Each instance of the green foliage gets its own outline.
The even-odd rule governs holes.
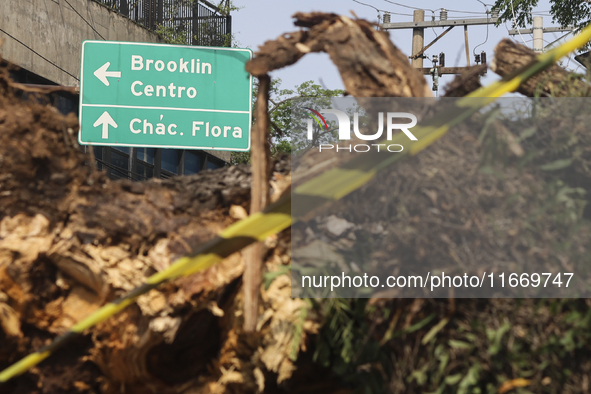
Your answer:
[[[203,46],[231,47],[234,40],[234,35],[230,34],[220,34],[221,28],[223,22],[221,20],[213,19],[204,19],[197,25],[197,34],[195,37],[199,39],[198,45]]]
[[[222,1],[218,6],[218,10],[219,8],[221,14],[224,15],[228,15],[233,11],[240,11],[238,10],[245,8],[243,7],[239,7],[233,4],[233,2],[229,0],[226,0]]]
[[[305,99],[309,99],[320,100],[326,103],[326,107],[330,106],[330,98],[337,97],[344,95],[344,90],[337,90],[325,89],[311,81],[307,81],[295,87],[295,90],[280,88],[281,79],[272,80],[270,91],[270,109],[271,135],[274,145],[282,144],[283,149],[286,149],[288,145],[292,145],[290,151],[293,149],[297,150],[305,148],[307,141],[299,141],[295,140],[296,136],[290,132],[292,128],[292,114],[299,109],[305,106]]]
[[[291,266],[289,265],[283,265],[285,266],[280,266],[277,270],[269,272],[264,273],[263,276],[263,282],[265,290],[269,290],[268,289],[272,283],[278,276],[283,275],[288,275],[290,274]]]
[[[590,300],[504,299],[475,300],[465,299],[453,301],[455,313],[450,315],[446,300],[426,300],[417,304],[421,308],[404,307],[402,300],[393,300],[385,305],[381,316],[377,315],[364,300],[329,300],[321,300],[317,307],[325,320],[315,349],[317,361],[356,386],[373,393],[384,391],[400,393],[471,394],[498,393],[501,387],[512,387],[511,393],[587,392],[591,362],[587,359],[591,349],[591,304]],[[584,213],[591,189],[591,145],[588,130],[589,117],[584,101],[572,99],[544,99],[525,107],[516,101],[501,109],[495,106],[481,116],[484,127],[472,130],[474,139],[480,143],[482,157],[481,168],[501,181],[510,174],[523,173],[518,186],[504,182],[504,187],[516,188],[511,198],[498,204],[495,209],[505,209],[526,196],[527,207],[514,216],[524,227],[518,234],[519,243],[512,251],[517,257],[517,248],[529,251],[519,268],[527,264],[539,272],[555,267],[564,272],[573,270],[583,282],[589,273],[588,239],[591,232],[590,212]],[[494,238],[500,250],[505,247],[507,229],[494,229],[504,233]],[[523,148],[522,156],[515,154],[517,145]],[[388,379],[390,385],[376,383]],[[389,313],[398,309],[401,315]]]
[[[292,114],[306,104],[302,101],[308,98],[318,100],[318,99],[325,100],[329,107],[331,97],[338,97],[344,94],[344,90],[337,90],[325,89],[311,81],[306,81],[292,89],[281,89],[281,79],[272,79],[269,94],[270,139],[272,156],[284,153],[292,153],[293,150],[299,150],[304,149],[308,145],[307,141],[297,137],[292,131]],[[250,163],[250,154],[247,152],[233,152],[231,164]],[[255,111],[259,83],[255,78],[253,92],[253,114]]]
[[[292,115],[302,111],[303,107],[310,106],[312,102],[325,108],[331,108],[331,98],[344,96],[344,90],[338,90],[325,89],[312,81],[307,81],[296,87],[295,91],[289,90],[280,91],[278,97],[273,103],[276,108],[276,116],[272,122],[279,126],[276,131],[283,130],[289,130],[294,127],[291,124]],[[309,147],[311,144],[301,133],[290,133],[285,140],[289,141],[293,152],[302,151]],[[312,144],[318,144],[322,138],[322,134],[327,132],[319,128],[315,130],[315,140]],[[287,94],[289,98],[284,98]],[[333,127],[328,128],[333,130]]]
[[[250,151],[246,151],[248,152],[231,152],[230,164],[232,165],[245,164],[250,164]]]
[[[303,335],[304,331],[304,327],[310,306],[310,302],[306,302],[306,307],[304,307],[299,310],[300,314],[299,318],[294,327],[293,337],[294,339],[292,343],[289,356],[292,361],[296,361],[300,350],[301,342]]]
[[[186,38],[185,32],[179,28],[175,28],[162,25],[157,25],[155,32],[160,35],[165,42],[169,44],[182,45],[188,45]]]
[[[573,25],[580,28],[586,25],[591,17],[591,4],[583,0],[550,0],[551,7],[550,12],[553,18],[553,21],[561,26]],[[492,8],[499,9],[499,23],[513,20],[513,11],[518,26],[523,27],[527,25],[531,25],[533,21],[531,13],[538,4],[540,0],[497,0]]]
[[[199,46],[214,46],[231,47],[236,40],[233,34],[220,34],[222,21],[217,19],[210,19],[206,18],[198,21],[196,28],[198,33],[195,37],[199,37]],[[174,26],[169,26],[169,23],[165,24],[157,24],[155,32],[161,36],[166,43],[180,45],[191,45],[192,43],[187,41],[187,26],[184,21],[176,21]],[[186,7],[195,5],[199,0],[175,0],[163,3],[163,14],[171,16],[177,15],[180,6]],[[236,7],[231,1],[227,0],[220,4],[218,12],[222,15],[229,15],[230,12],[240,10],[242,7]]]
[[[389,342],[381,351],[398,355],[398,363],[394,365],[391,392],[446,394],[459,393],[470,394],[498,393],[502,384],[513,379],[527,379],[529,387],[517,388],[510,392],[518,393],[541,392],[561,392],[567,387],[571,387],[573,392],[585,392],[579,385],[589,366],[586,356],[591,349],[591,311],[586,300],[507,300],[478,301],[474,300],[458,300],[458,307],[463,311],[456,314],[431,343],[417,347],[417,343],[427,330],[422,329]]]
[[[511,326],[506,320],[500,327],[496,329],[492,328],[486,328],[486,334],[490,343],[488,350],[488,354],[493,356],[499,353],[501,349],[502,343],[502,339],[505,333],[506,333],[510,330]]]
[[[368,303],[368,299],[345,299],[333,298],[320,301],[314,304],[325,320],[316,342],[314,357],[314,361],[325,367],[330,367],[334,373],[345,382],[358,388],[360,392],[371,394],[385,392],[387,376],[383,372],[390,369],[388,357],[372,334],[374,327],[370,327],[369,316],[373,309]]]

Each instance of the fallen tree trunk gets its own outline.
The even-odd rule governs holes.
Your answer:
[[[250,190],[250,169],[244,166],[228,167],[219,171],[201,173],[194,176],[137,183],[126,181],[112,182],[86,164],[89,158],[78,150],[75,137],[78,122],[74,117],[64,118],[52,108],[24,102],[15,97],[8,81],[2,76],[0,91],[0,208],[0,313],[1,369],[44,344],[53,336],[61,334],[104,303],[118,297],[144,282],[145,278],[213,237],[232,222],[246,215]],[[254,390],[265,381],[256,382],[252,371],[259,365],[254,361],[249,372],[241,365],[247,379],[225,376],[220,371],[210,374],[207,369],[217,357],[228,357],[220,350],[225,346],[228,352],[240,351],[244,345],[232,332],[241,328],[239,285],[244,263],[237,253],[201,275],[181,279],[141,297],[120,315],[101,324],[73,345],[29,373],[9,383],[9,388],[31,392],[62,392],[92,388],[105,392],[117,391],[123,386],[130,392],[178,392],[178,384],[192,381],[195,388],[222,378],[223,386],[237,385]],[[279,259],[284,253],[286,238],[272,240],[276,252],[265,256],[276,266],[287,262]],[[295,313],[298,301],[289,299],[289,291],[283,290],[284,297],[274,299],[275,306]],[[275,173],[275,191],[286,186],[281,181],[287,170],[284,164],[282,170]],[[286,358],[276,353],[273,370],[284,373],[282,363]],[[265,341],[263,333],[255,343],[262,345]],[[267,324],[273,325],[274,314],[267,317]]]
[[[189,177],[142,182],[112,181],[86,164],[91,159],[79,151],[76,140],[78,121],[74,116],[64,118],[51,107],[22,102],[4,70],[0,76],[0,276],[0,370],[50,342],[101,305],[120,296],[144,282],[145,278],[207,241],[236,220],[248,215],[251,176],[248,167],[230,167]],[[324,383],[316,388],[326,393],[340,388],[321,368],[316,368],[303,378],[297,378],[296,357],[307,345],[307,337],[318,330],[318,317],[305,315],[305,301],[291,298],[289,277],[280,275],[262,290],[262,312],[253,335],[243,333],[243,299],[240,289],[244,263],[239,252],[201,274],[181,278],[141,296],[135,305],[92,329],[76,342],[24,375],[9,382],[7,392],[149,392],[168,393],[191,392],[258,392],[288,381],[293,389],[314,392],[317,380]],[[312,28],[291,34],[307,40],[290,42],[281,52],[297,60],[310,44],[317,50],[327,50],[343,74],[346,88],[355,95],[421,95],[429,93],[424,78],[409,67],[406,60],[381,31],[377,33],[369,23],[327,14],[298,14],[298,23]],[[289,231],[267,240],[263,260],[267,271],[276,271],[289,262]],[[273,200],[289,185],[289,164],[278,162],[272,178]],[[264,47],[250,64],[260,68],[251,72],[261,76],[261,67],[271,70]],[[274,48],[285,43],[284,37],[267,44]]]
[[[251,174],[247,167],[231,167],[186,177],[137,183],[109,180],[85,164],[90,160],[76,146],[77,119],[62,117],[49,107],[19,101],[5,74],[0,79],[0,327],[0,369],[41,347],[98,307],[142,283],[147,276],[168,266],[173,260],[215,236],[223,228],[248,214]],[[239,252],[208,271],[170,283],[139,298],[137,303],[79,338],[77,342],[8,384],[6,392],[49,393],[75,392],[140,393],[347,392],[329,369],[312,363],[309,340],[320,328],[322,317],[309,312],[304,301],[291,298],[289,277],[277,274],[290,263],[288,231],[265,241],[264,266],[276,278],[261,287],[261,315],[254,334],[243,333],[243,300],[240,289],[244,263]],[[480,145],[473,131],[465,131],[436,143],[431,152],[395,169],[381,187],[392,188],[391,212],[400,212],[400,227],[392,227],[399,257],[454,263],[454,259],[471,259],[478,245],[492,245],[489,209],[502,209],[493,205],[492,194],[511,194],[514,190],[498,188],[498,180],[478,171]],[[266,43],[248,67],[257,76],[290,64],[309,52],[326,50],[340,70],[348,92],[356,96],[427,96],[430,92],[422,76],[412,68],[383,32],[376,32],[370,23],[333,14],[297,14],[297,24],[309,28]],[[398,379],[390,386],[400,392],[418,392],[419,384],[409,379],[428,355],[428,348],[418,346],[426,330],[404,331],[431,316],[449,319],[453,308],[430,301],[404,302],[395,301],[374,301],[397,312],[376,318],[364,339],[381,334],[381,345],[390,347]],[[499,324],[493,311],[517,312],[510,300],[488,304],[488,309],[470,300],[459,302],[463,329],[468,329],[480,310],[491,310],[484,318],[492,328]],[[289,183],[289,165],[282,161],[275,164],[272,184],[275,198]],[[499,251],[501,261],[532,252],[547,257],[547,251],[515,248]],[[498,216],[510,223],[532,204],[520,204]],[[455,362],[432,374],[455,373],[465,367]],[[487,340],[483,339],[481,363],[491,359]],[[516,190],[523,182],[523,173],[510,172]],[[457,342],[465,338],[443,331],[435,334]],[[355,372],[374,367],[365,363]],[[390,341],[397,335],[405,335],[404,340]],[[526,326],[525,310],[518,313]],[[493,249],[480,252],[491,257]],[[482,371],[495,366],[491,361]],[[460,360],[465,354],[452,354]],[[472,188],[483,192],[471,194]]]
[[[402,53],[389,39],[387,33],[375,30],[372,24],[363,20],[353,20],[347,17],[334,14],[316,13],[295,13],[295,25],[310,29],[285,34],[276,40],[266,42],[247,65],[246,70],[255,75],[262,75],[274,70],[293,64],[306,54],[312,52],[326,52],[337,67],[343,80],[347,94],[356,97],[431,97],[432,94],[425,80],[419,72],[411,67],[407,59]]]
[[[581,97],[588,96],[591,92],[591,88],[588,83],[558,65],[553,65],[548,69],[522,83],[519,87],[517,91],[527,96]],[[494,49],[495,54],[494,59],[491,64],[491,69],[498,74],[503,77],[510,75],[535,60],[536,54],[533,50],[508,39],[503,39]]]

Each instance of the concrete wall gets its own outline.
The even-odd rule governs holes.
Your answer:
[[[0,39],[4,37],[5,41],[0,48],[0,56],[4,59],[56,83],[67,86],[79,86],[81,42],[89,39],[102,40],[101,36],[94,32],[90,25],[108,41],[161,42],[157,35],[122,16],[91,0],[9,0],[0,0],[0,30]],[[5,32],[14,37],[39,54],[33,52],[3,32]],[[61,67],[65,72],[45,60],[41,56]]]
[[[92,0],[10,0],[0,0],[0,41],[3,37],[6,41],[0,48],[0,57],[27,70],[58,84],[66,86],[79,86],[81,45],[83,40],[102,40],[101,35],[105,40],[114,41],[149,42],[163,42],[156,34]],[[230,152],[220,151],[207,151],[211,154],[226,161],[230,161]],[[5,32],[15,38],[10,38]],[[89,24],[99,33],[95,32]],[[54,65],[59,66],[63,71]]]

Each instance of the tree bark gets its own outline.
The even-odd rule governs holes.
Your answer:
[[[390,41],[387,33],[375,30],[372,24],[363,20],[353,20],[347,17],[334,14],[316,13],[295,13],[296,25],[310,30],[287,33],[275,40],[268,41],[260,48],[255,57],[247,65],[246,69],[256,76],[293,64],[307,53],[314,52],[327,52],[340,73],[348,95],[356,97],[431,97],[432,93],[420,72],[411,67],[406,56]]]
[[[106,302],[115,299],[144,282],[146,277],[164,268],[245,215],[250,203],[251,177],[249,167],[235,166],[187,177],[141,182],[111,181],[88,165],[90,158],[77,147],[78,120],[73,116],[63,117],[50,107],[21,101],[21,93],[9,79],[5,70],[0,70],[0,315],[0,370],[45,345]],[[262,315],[258,320],[259,333],[255,336],[244,333],[244,299],[239,286],[245,263],[238,252],[201,274],[175,280],[140,297],[135,305],[90,330],[70,345],[24,375],[9,382],[6,392],[52,393],[59,392],[87,392],[170,393],[187,392],[188,388],[205,392],[256,392],[291,379],[298,368],[293,357],[308,347],[308,337],[318,331],[319,317],[305,315],[306,302],[291,297],[289,276],[280,275],[261,291]],[[326,50],[340,69],[348,93],[361,96],[422,96],[431,94],[422,76],[408,65],[408,61],[388,39],[386,33],[375,31],[370,23],[329,14],[297,14],[297,25],[310,28],[267,42],[247,67],[256,76],[292,63],[308,52]],[[289,263],[289,231],[265,241],[264,267],[272,272]],[[340,385],[327,378],[326,370],[319,367],[290,384],[293,390],[311,391],[315,382],[324,382],[322,392],[340,389]],[[271,201],[290,185],[289,165],[278,161],[273,169]]]
[[[543,96],[564,97],[575,96],[577,97],[588,96],[590,92],[590,85],[558,65],[553,65],[548,69],[531,78],[520,85],[517,91],[526,96]],[[508,39],[503,39],[495,48],[495,53],[494,58],[491,64],[491,69],[502,77],[508,76],[534,61],[536,55],[534,51],[522,45],[516,43]]]
[[[256,118],[251,147],[252,187],[251,191],[250,214],[259,212],[265,208],[268,203],[269,194],[270,160],[269,133],[269,119],[268,108],[270,81],[270,77],[266,74],[259,76],[259,87],[256,106]],[[253,332],[256,328],[259,310],[259,296],[261,283],[263,244],[259,242],[246,248],[244,252],[246,260],[246,266],[244,274],[244,331]]]

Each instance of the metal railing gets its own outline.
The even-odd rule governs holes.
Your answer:
[[[205,46],[231,46],[231,16],[222,14],[216,6],[205,0],[94,0],[116,11],[148,29],[162,33],[166,38],[171,39],[176,43]]]

